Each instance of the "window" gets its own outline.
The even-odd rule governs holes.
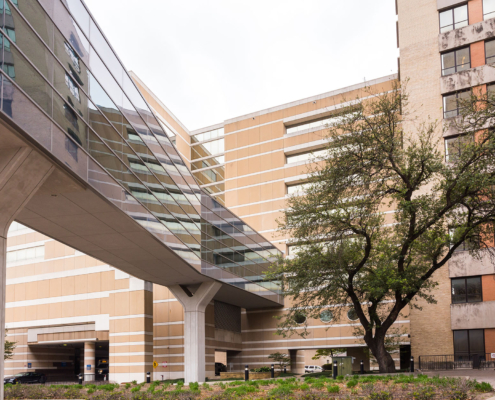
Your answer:
[[[303,161],[307,161],[316,158],[320,159],[324,157],[327,152],[327,150],[319,150],[317,151],[304,153],[302,154],[292,155],[288,155],[286,158],[286,164],[294,163]]]
[[[481,356],[481,357],[485,356],[484,331],[483,329],[479,329],[475,330],[460,330],[454,331],[454,355],[457,360],[469,360],[475,355]]]
[[[20,250],[11,251],[7,252],[7,263],[11,264],[12,263],[23,262],[28,260],[39,259],[44,258],[45,250],[44,245],[42,246],[33,247]]]
[[[335,115],[321,119],[305,122],[301,124],[293,126],[286,127],[286,133],[289,134],[315,128],[318,129],[323,129],[329,125],[342,121],[343,115],[342,114]]]
[[[493,40],[485,42],[485,52],[486,64],[491,64],[495,63],[495,40]]]
[[[191,139],[193,143],[200,142],[216,138],[224,135],[224,129],[223,127],[218,129],[191,136]]]
[[[459,115],[461,110],[460,105],[462,102],[467,100],[470,98],[471,94],[470,90],[466,91],[458,92],[452,94],[446,95],[443,98],[444,114],[444,118],[449,118],[454,117]]]
[[[204,158],[212,155],[219,154],[224,152],[224,139],[207,142],[199,145],[192,146],[192,158],[195,159]]]
[[[349,309],[349,310],[347,314],[348,319],[351,321],[357,321],[359,318],[354,308]]]
[[[483,0],[483,8],[484,20],[490,19],[495,17],[495,0]]]
[[[288,186],[287,187],[287,193],[290,195],[297,194],[299,195],[304,194],[305,190],[311,186],[311,183],[304,183],[300,184]]]
[[[463,27],[468,26],[468,9],[467,5],[463,5],[455,8],[440,12],[440,31],[441,33],[449,31]]]
[[[469,69],[471,68],[470,61],[470,47],[460,49],[442,54],[442,76],[449,75],[458,72]]]
[[[453,163],[457,162],[459,158],[466,146],[473,142],[473,134],[468,134],[466,135],[462,135],[451,138],[445,139],[445,152],[446,162]]]
[[[333,313],[329,310],[325,310],[320,313],[320,320],[325,323],[328,323],[332,321],[333,319]]]
[[[294,315],[294,321],[298,324],[300,325],[305,323],[306,321],[306,316],[302,313],[299,312]]]
[[[479,248],[479,240],[473,237],[468,237],[467,239],[456,248],[455,252],[475,250],[475,249]],[[460,228],[451,228],[449,231],[450,238],[451,236],[452,240],[456,234],[456,230]]]
[[[456,278],[451,280],[452,296],[452,304],[478,302],[482,302],[482,286],[481,277],[470,277],[468,278]]]

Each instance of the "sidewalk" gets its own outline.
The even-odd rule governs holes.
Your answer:
[[[491,384],[495,389],[495,370],[479,370],[468,369],[464,370],[439,371],[429,372],[422,372],[429,376],[454,377],[460,377],[468,379],[476,380],[479,382],[486,382]]]

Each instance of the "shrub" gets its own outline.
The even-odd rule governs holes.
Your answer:
[[[137,386],[136,386],[131,389],[131,393],[139,392],[141,388],[141,386],[139,385]]]
[[[390,392],[384,391],[380,391],[378,392],[374,392],[370,393],[368,397],[369,397],[370,400],[392,400],[393,397]]]
[[[330,385],[327,387],[327,391],[330,393],[339,393],[340,391],[340,387],[336,385]]]
[[[198,391],[199,389],[199,383],[197,382],[190,382],[189,385],[190,390],[194,391]]]
[[[435,396],[435,391],[432,387],[428,386],[430,387],[423,387],[416,391],[413,391],[412,395],[413,399],[418,400],[429,400],[434,398]]]
[[[280,386],[277,388],[273,389],[268,392],[269,396],[272,396],[276,398],[281,398],[292,394],[292,389],[286,386]]]
[[[133,380],[132,383],[133,385],[137,385],[137,380]]]
[[[91,394],[95,393],[96,390],[92,388],[90,388],[87,392],[87,394]]]
[[[340,375],[335,378],[338,380],[344,380],[344,376]]]
[[[358,382],[357,380],[351,380],[349,381],[348,381],[346,385],[348,388],[352,388],[356,386],[357,386]]]
[[[99,388],[101,390],[109,391],[113,391],[115,389],[119,387],[119,385],[117,384],[103,384],[105,385],[100,385]]]
[[[310,387],[307,383],[303,383],[305,384],[300,385],[300,389],[303,391],[307,391],[311,388]]]
[[[311,388],[319,389],[323,389],[324,387],[324,382],[320,381],[317,381],[311,385],[313,387]]]
[[[126,383],[125,386],[126,389],[129,389],[131,385],[130,383]]]
[[[479,382],[481,383],[476,382],[474,386],[475,390],[479,392],[489,392],[493,391],[493,387],[489,383],[485,382]]]

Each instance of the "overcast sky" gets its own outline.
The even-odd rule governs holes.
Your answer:
[[[84,0],[127,69],[135,72],[189,130],[194,130],[242,115],[397,72],[397,57],[395,25],[396,21],[394,0],[174,0]]]

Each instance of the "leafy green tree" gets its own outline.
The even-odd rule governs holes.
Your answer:
[[[6,340],[5,339],[4,346],[4,360],[11,359],[13,356],[16,345],[17,342],[13,342]],[[7,329],[5,332],[7,333]]]
[[[472,256],[479,257],[493,245],[495,213],[495,129],[487,129],[495,116],[495,96],[475,95],[461,104],[462,116],[446,127],[453,132],[471,132],[472,140],[459,140],[449,151],[452,155],[446,163],[441,129],[435,121],[417,121],[402,110],[408,110],[407,95],[404,88],[397,87],[385,94],[366,93],[366,98],[356,98],[351,109],[344,110],[328,129],[328,151],[326,157],[309,171],[309,183],[304,195],[292,195],[288,200],[288,207],[279,223],[280,233],[293,239],[288,243],[298,246],[296,256],[279,260],[267,278],[281,280],[286,295],[292,298],[293,306],[280,321],[278,333],[307,335],[306,324],[295,321],[302,312],[309,318],[319,318],[322,307],[331,307],[335,322],[347,316],[362,328],[362,337],[377,361],[381,372],[395,372],[395,364],[386,347],[386,339],[389,331],[405,307],[419,307],[418,300],[434,303],[435,272],[444,267],[457,250],[469,250]]]
[[[275,364],[276,363],[280,370],[283,370],[284,367],[289,365],[291,360],[288,354],[284,353],[276,352],[269,355],[268,358],[273,360]]]

